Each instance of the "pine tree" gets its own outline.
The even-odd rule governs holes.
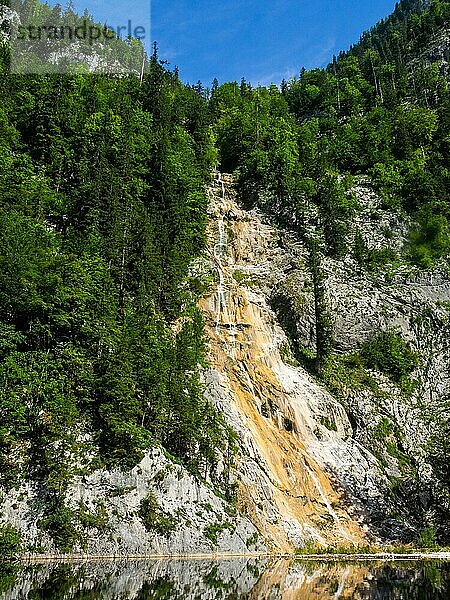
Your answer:
[[[311,238],[308,243],[309,254],[308,259],[308,265],[311,273],[313,284],[315,321],[316,341],[316,356],[315,367],[316,371],[319,376],[323,375],[324,370],[333,348],[333,328],[332,319],[328,307],[325,286],[325,276],[321,262],[322,260],[318,238]]]

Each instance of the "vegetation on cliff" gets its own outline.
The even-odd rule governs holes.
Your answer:
[[[8,69],[8,47],[0,49],[0,356],[0,484],[5,491],[25,480],[39,481],[47,511],[40,524],[64,549],[74,543],[73,515],[64,504],[64,492],[71,477],[105,465],[135,466],[151,445],[160,445],[200,477],[213,479],[226,495],[231,489],[217,469],[220,457],[231,457],[232,436],[222,417],[204,398],[200,374],[206,356],[202,320],[196,305],[204,284],[188,268],[204,247],[206,218],[205,186],[218,159],[223,170],[236,172],[241,197],[248,206],[261,206],[294,229],[308,247],[316,294],[316,372],[322,376],[333,347],[331,320],[323,288],[322,259],[353,257],[362,269],[381,269],[398,261],[427,268],[439,264],[447,268],[450,249],[450,97],[447,62],[429,59],[450,21],[450,3],[435,1],[417,13],[420,3],[403,1],[393,15],[364,35],[358,45],[334,59],[326,69],[303,70],[299,77],[278,87],[254,88],[247,82],[214,84],[211,90],[183,85],[153,54],[142,82],[134,76],[71,75],[13,76]],[[360,208],[351,190],[356,178],[369,176],[383,198],[384,208],[408,217],[412,225],[404,249],[371,250],[352,223]],[[417,365],[417,356],[395,332],[385,332],[361,349],[362,360],[400,384]],[[448,407],[443,407],[428,455],[442,483],[441,516],[448,515],[450,493],[446,449],[448,445]],[[142,510],[154,520],[157,510],[150,499]],[[8,545],[16,534],[5,529],[3,538]]]
[[[245,81],[212,86],[210,107],[214,117],[222,168],[235,171],[242,198],[250,207],[258,206],[297,232],[311,252],[310,265],[315,294],[316,353],[313,361],[307,356],[304,364],[327,382],[337,380],[336,364],[346,365],[346,385],[351,384],[355,368],[375,370],[386,375],[407,395],[413,392],[415,385],[410,376],[422,359],[395,330],[382,331],[365,341],[356,357],[334,357],[327,370],[326,363],[333,353],[332,315],[326,302],[321,263],[326,257],[354,265],[371,276],[381,276],[388,281],[395,269],[439,269],[448,273],[450,248],[450,165],[449,161],[450,111],[448,48],[446,37],[450,21],[450,2],[401,1],[392,15],[364,34],[358,44],[333,59],[326,69],[304,70],[291,81],[283,81],[281,87],[255,88]],[[410,224],[404,242],[372,247],[355,223],[362,210],[351,188],[361,181],[369,181],[383,199],[380,214],[396,214],[399,221]],[[448,535],[448,515],[450,504],[448,472],[445,468],[446,444],[441,432],[448,430],[448,404],[444,397],[437,407],[428,407],[426,417],[437,431],[427,448],[428,460],[434,465],[439,482],[439,499],[435,499],[442,535]],[[395,238],[404,234],[390,230],[385,237]],[[366,373],[363,377],[373,385],[371,375]],[[300,346],[295,353],[300,357],[303,351]]]
[[[0,243],[0,482],[4,491],[30,478],[39,482],[48,511],[40,525],[57,539],[70,537],[72,515],[64,506],[63,494],[71,477],[104,465],[135,466],[149,446],[158,444],[200,476],[215,478],[218,454],[227,450],[231,440],[223,419],[203,397],[199,371],[204,362],[203,322],[196,305],[201,283],[189,274],[190,261],[202,250],[205,241],[206,203],[205,186],[216,157],[205,98],[184,85],[153,56],[142,84],[133,76],[118,78],[96,75],[14,76],[8,72],[8,49],[2,47],[0,71],[0,223],[2,232]]]

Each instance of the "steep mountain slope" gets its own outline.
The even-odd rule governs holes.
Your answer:
[[[373,372],[357,388],[351,378],[339,380],[338,364],[333,365],[333,394],[298,364],[282,325],[287,305],[297,326],[296,335],[306,341],[314,328],[314,302],[311,274],[307,266],[307,248],[290,232],[279,227],[259,210],[244,211],[229,176],[218,177],[212,197],[210,234],[211,272],[218,282],[213,294],[202,302],[210,341],[210,363],[213,369],[207,376],[207,392],[239,434],[240,458],[238,467],[241,505],[271,546],[285,550],[287,545],[302,546],[306,542],[335,545],[359,544],[378,539],[411,539],[419,535],[422,524],[416,522],[418,512],[430,507],[430,493],[434,483],[420,444],[429,427],[417,402],[404,396],[386,377]],[[371,332],[395,325],[430,357],[417,374],[421,386],[417,394],[425,399],[448,389],[446,328],[448,313],[440,304],[450,301],[450,279],[437,273],[419,276],[402,272],[389,283],[369,279],[354,265],[331,260],[325,265],[327,286],[335,320],[335,338],[345,352],[355,351]],[[378,243],[377,220],[363,222],[374,243]],[[428,333],[414,327],[426,310],[430,323]],[[355,190],[360,197],[374,203],[373,195],[363,186]],[[437,348],[441,341],[439,356],[426,347],[427,339]]]
[[[364,510],[381,537],[431,541],[437,535],[444,542],[449,536],[450,493],[447,455],[449,427],[449,258],[450,254],[449,139],[450,134],[447,42],[450,7],[449,2],[412,3],[402,2],[393,15],[362,36],[361,41],[325,68],[301,72],[300,76],[278,88],[253,88],[248,83],[228,84],[212,89],[211,107],[215,116],[222,167],[234,172],[240,207],[259,210],[286,231],[301,249],[283,274],[272,264],[266,272],[277,272],[276,281],[266,291],[266,299],[286,334],[293,357],[342,406],[351,425],[349,436],[370,451],[386,485],[378,481],[379,502],[367,502]],[[351,488],[351,468],[332,466],[333,461],[326,459],[345,488]],[[355,481],[351,491],[361,498],[366,495],[360,482]],[[332,416],[326,414],[325,421],[334,428]],[[318,461],[321,452],[319,444],[314,455]]]
[[[450,2],[401,2],[393,16],[379,24],[325,69],[306,71],[280,87],[253,89],[247,82],[189,88],[159,62],[156,47],[143,78],[76,75],[16,77],[9,73],[7,44],[0,44],[0,226],[0,487],[0,545],[7,552],[82,552],[112,554],[293,551],[295,547],[352,546],[401,541],[428,547],[447,542],[450,534],[449,410],[450,384],[450,102],[447,40]]]
[[[0,44],[0,321],[0,542],[6,552],[20,545],[24,551],[116,550],[131,552],[168,549],[164,534],[176,528],[178,520],[173,500],[162,508],[154,478],[166,479],[151,452],[164,453],[172,494],[179,494],[171,469],[185,479],[184,494],[193,497],[190,513],[197,527],[189,536],[181,530],[175,546],[186,551],[187,540],[205,550],[214,548],[220,514],[226,537],[233,538],[235,512],[227,523],[223,508],[233,499],[225,469],[218,472],[219,463],[227,462],[232,432],[203,394],[199,373],[204,360],[203,328],[197,305],[201,283],[188,275],[191,262],[204,248],[207,200],[205,191],[216,156],[206,100],[160,64],[155,50],[142,79],[85,74],[16,76],[9,72],[9,46]],[[256,532],[247,520],[241,531],[244,541]],[[211,515],[196,506],[197,499],[212,507]],[[31,9],[42,9],[38,2],[31,2]]]
[[[359,544],[367,539],[363,528],[356,520],[357,515],[349,516],[346,505],[325,471],[322,456],[312,446],[318,442],[319,431],[324,435],[323,449],[334,446],[341,459],[370,469],[371,457],[356,447],[351,449],[344,441],[350,430],[350,425],[342,408],[302,370],[284,363],[281,355],[288,342],[268,303],[270,290],[296,257],[295,249],[277,250],[277,230],[264,221],[261,214],[244,212],[237,203],[230,178],[218,179],[210,210],[215,218],[211,223],[210,248],[214,260],[210,267],[218,273],[219,283],[213,294],[203,302],[210,342],[210,363],[213,369],[207,376],[207,390],[239,435],[240,456],[238,470],[241,485],[239,497],[241,505],[274,549],[285,551],[304,544],[306,540],[327,545]],[[334,414],[337,432],[331,433],[321,424],[320,419]]]
[[[56,531],[49,531],[42,524],[48,518],[47,503],[43,490],[36,481],[27,482],[9,493],[2,501],[2,519],[21,533],[22,548],[30,556],[38,557],[43,554],[57,557],[70,552],[80,555],[103,557],[193,555],[221,553],[245,554],[266,553],[268,549],[257,529],[248,518],[240,514],[225,500],[216,494],[213,486],[200,481],[159,449],[152,449],[130,472],[123,469],[100,469],[88,475],[75,477],[69,482],[63,498],[67,513],[65,527],[61,523]],[[5,533],[2,547],[8,552]]]

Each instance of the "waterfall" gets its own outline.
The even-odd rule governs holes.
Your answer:
[[[202,303],[210,336],[213,394],[218,397],[222,406],[229,406],[230,421],[239,433],[242,462],[239,468],[250,509],[266,535],[283,551],[311,539],[324,547],[339,540],[340,544],[347,545],[364,537],[355,523],[355,539],[347,529],[350,518],[343,512],[335,513],[332,502],[338,499],[326,472],[313,464],[313,458],[304,447],[310,436],[309,424],[313,417],[309,402],[313,395],[310,389],[314,384],[302,371],[284,364],[279,348],[285,338],[270,307],[265,286],[266,273],[272,286],[272,269],[280,270],[284,267],[277,262],[280,257],[273,245],[279,234],[256,213],[245,211],[239,204],[232,177],[217,172],[209,192],[211,221],[208,231],[210,255],[209,267],[216,273],[214,287]],[[286,431],[284,418],[294,418],[296,431]],[[303,480],[299,494],[290,492]],[[317,503],[305,505],[304,498],[318,500]],[[262,405],[272,407],[266,418]],[[322,527],[317,526],[318,518],[325,518]],[[323,392],[318,390],[317,394],[321,399]],[[304,420],[299,411],[305,410]]]

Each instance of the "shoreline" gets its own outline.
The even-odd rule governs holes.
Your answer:
[[[95,555],[73,554],[61,555],[49,554],[45,555],[29,554],[15,557],[0,559],[0,563],[10,563],[29,564],[101,562],[146,561],[191,560],[206,560],[217,561],[237,558],[248,559],[257,558],[261,559],[265,558],[269,559],[301,561],[344,562],[380,561],[385,562],[392,562],[430,560],[439,560],[450,561],[450,551],[434,552],[413,552],[404,554],[384,552],[366,554],[362,553],[348,554],[262,554],[258,553],[252,554],[235,554],[231,553],[211,554],[168,554],[108,555]]]
[[[352,560],[359,561],[376,561],[393,562],[408,561],[433,560],[445,560],[450,561],[450,552],[423,552],[399,553],[382,552],[378,553],[358,554],[311,554],[313,555],[301,554],[295,555],[295,560],[309,560],[307,559],[326,561],[342,561],[351,562]]]

